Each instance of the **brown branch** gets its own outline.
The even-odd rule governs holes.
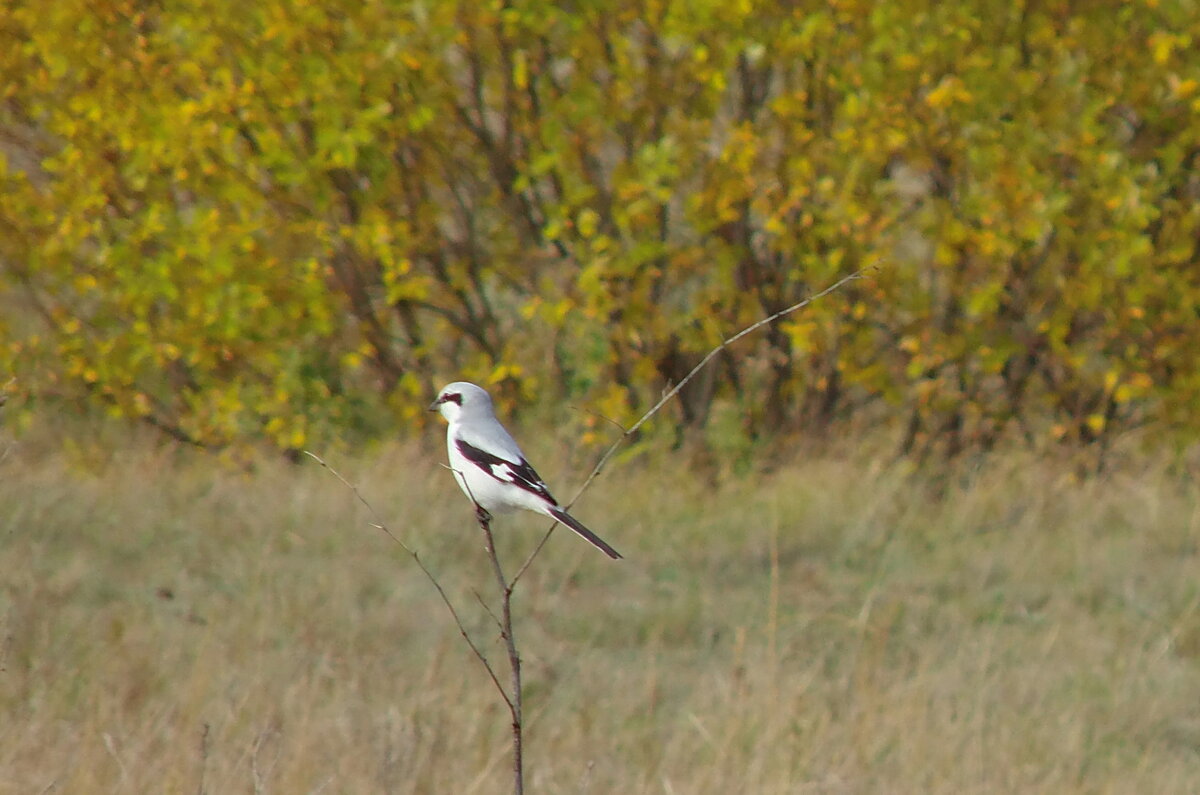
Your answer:
[[[410,556],[434,587],[453,619],[460,633],[476,657],[484,667],[492,681],[511,711],[515,708],[489,661],[469,635],[456,609],[436,577],[420,558],[417,552],[412,549],[389,529],[373,506],[365,499],[357,488],[319,456],[312,452],[305,450],[306,454],[327,470],[352,492],[359,502],[365,506],[375,520],[371,525],[384,533]]]
[[[491,517],[480,508],[477,512],[478,522],[485,535],[487,550],[497,584],[502,596],[501,631],[510,663],[510,696],[507,700],[510,708],[513,749],[513,775],[515,795],[523,795],[523,735],[521,662],[513,628],[511,602],[515,580],[511,583],[505,578],[495,546],[490,524]]]
[[[624,431],[621,437],[606,451],[576,494],[564,507],[569,509],[600,473],[607,462],[625,440],[635,433],[713,359],[730,345],[760,328],[799,310],[819,299],[839,289],[847,283],[861,279],[868,270],[874,270],[875,266],[862,268],[839,280],[823,290],[801,301],[761,319],[726,339],[713,349],[677,384],[663,395],[658,402],[630,427]]]
[[[389,530],[373,507],[354,486],[315,453],[304,452],[339,479],[370,512],[376,521],[371,525],[382,531],[408,553],[437,591],[464,639],[487,672],[509,709],[512,729],[514,793],[523,795],[523,716],[521,662],[513,626],[512,597],[517,583],[544,545],[558,523],[554,523],[511,580],[506,579],[494,542],[490,514],[475,501],[465,480],[459,477],[476,508],[477,521],[484,534],[488,556],[501,598],[501,612],[498,618],[476,591],[475,596],[488,614],[499,626],[510,664],[510,691],[506,691],[489,662],[467,632],[456,610],[437,579],[414,551]],[[848,282],[861,278],[867,269],[860,269],[812,296],[762,319],[724,340],[713,349],[630,428],[623,428],[620,438],[606,451],[571,501],[564,506],[569,508],[598,476],[607,462],[621,445],[653,416],[714,358],[736,341],[758,329],[806,306],[840,288]]]
[[[520,659],[514,634],[511,607],[513,585],[505,577],[494,542],[494,538],[490,527],[492,516],[475,498],[467,480],[460,471],[447,466],[454,474],[475,506],[477,521],[485,536],[487,552],[502,599],[502,614],[498,622],[510,664],[511,695],[505,696],[510,712],[513,741],[513,774],[515,795],[523,795],[523,750],[522,687]],[[477,598],[491,617],[496,620],[495,614],[476,593]]]
[[[755,322],[723,341],[709,352],[673,387],[662,395],[659,401],[630,427],[623,430],[621,435],[602,456],[573,498],[563,506],[568,511],[597,477],[617,449],[636,432],[670,400],[713,359],[732,344],[762,327],[793,313],[834,292],[850,282],[862,279],[867,272],[875,270],[878,266],[868,266],[857,270],[835,282],[821,291]],[[540,551],[558,523],[550,526],[542,540],[520,568],[512,582],[513,587]]]

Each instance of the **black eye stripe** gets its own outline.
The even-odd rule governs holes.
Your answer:
[[[461,407],[462,403],[462,395],[457,393],[450,393],[443,396],[442,402],[452,402]]]

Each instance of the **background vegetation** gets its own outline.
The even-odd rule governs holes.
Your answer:
[[[614,419],[627,420],[725,335],[858,267],[880,265],[870,280],[765,333],[687,389],[673,411],[676,430],[753,440],[781,432],[885,423],[911,454],[987,449],[1001,439],[1097,441],[1134,426],[1195,429],[1197,399],[1200,197],[1200,14],[1189,0],[1122,2],[660,2],[306,2],[15,0],[0,10],[0,358],[18,378],[8,387],[27,406],[98,404],[204,446],[261,438],[295,449],[318,429],[373,435],[421,422],[420,407],[444,380],[460,375],[493,384],[510,400],[572,397]]]
[[[1054,461],[1014,457],[970,473],[943,499],[899,467],[883,468],[866,456],[819,459],[715,488],[678,468],[621,468],[595,484],[577,510],[628,556],[615,564],[561,530],[526,575],[515,602],[525,659],[528,789],[530,793],[1188,792],[1200,776],[1200,587],[1195,576],[1200,538],[1200,490],[1195,481],[1143,469],[1076,483]],[[115,453],[78,458],[22,442],[0,467],[0,793],[201,792],[499,793],[510,790],[507,712],[430,587],[402,551],[372,528],[349,491],[318,467],[265,460],[252,474],[212,466],[211,456],[126,441]],[[489,653],[503,659],[502,643],[470,593],[490,576],[477,529],[452,480],[436,463],[439,447],[391,446],[368,457],[336,461],[439,575]],[[520,561],[540,535],[541,523],[511,520],[498,525],[502,554]],[[586,469],[564,446],[530,450],[554,472]]]
[[[1184,792],[1200,779],[1199,490],[1188,455],[1115,458],[1107,471],[1076,481],[1070,453],[1169,440],[1185,451],[1200,418],[1200,11],[1193,0],[1066,2],[469,1],[11,0],[0,8],[0,460],[0,792],[493,792],[507,785],[507,716],[423,577],[365,521],[350,492],[315,466],[290,466],[272,451],[315,447],[350,477],[442,578],[479,638],[492,626],[471,591],[488,576],[469,511],[421,429],[429,397],[453,377],[485,382],[510,410],[536,401],[561,434],[518,434],[559,491],[592,462],[586,443],[612,437],[601,415],[628,423],[725,336],[862,267],[870,276],[737,344],[647,427],[670,443],[699,441],[727,455],[665,460],[665,444],[637,445],[587,495],[578,512],[629,557],[615,566],[561,533],[523,579],[516,611],[525,660],[529,783],[533,792]],[[537,530],[514,520],[498,527],[506,559],[524,558]],[[723,476],[772,442],[787,452],[745,479]],[[238,451],[237,469],[193,447]],[[948,455],[953,468],[915,466]]]

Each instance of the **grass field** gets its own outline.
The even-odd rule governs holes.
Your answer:
[[[1011,457],[956,476],[946,490],[899,468],[826,457],[716,484],[694,472],[671,473],[647,456],[612,469],[589,490],[577,512],[629,558],[615,564],[560,529],[524,580],[515,602],[527,680],[527,788],[534,793],[755,793],[1186,792],[1200,783],[1200,487],[1150,463],[1079,483],[1051,461]],[[398,547],[374,529],[347,489],[317,466],[262,460],[250,472],[142,441],[100,456],[17,444],[0,463],[0,793],[386,793],[500,793],[509,789],[507,713],[426,580]],[[328,455],[439,575],[487,650],[502,667],[504,651],[471,591],[493,592],[473,517],[430,441],[359,456]],[[532,450],[555,489],[567,495],[586,471],[584,459],[551,450]],[[506,560],[515,560],[537,540],[545,522],[514,516],[497,524]]]

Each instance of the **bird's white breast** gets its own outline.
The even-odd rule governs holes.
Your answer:
[[[464,493],[474,502],[493,514],[509,512],[521,508],[528,508],[519,491],[510,484],[501,482],[464,456],[454,443],[456,437],[453,427],[447,435],[448,458],[456,479]]]

